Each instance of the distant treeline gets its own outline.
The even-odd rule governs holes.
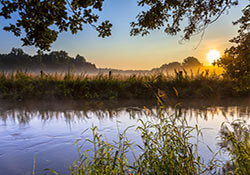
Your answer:
[[[86,59],[82,56],[78,55],[74,58],[69,56],[67,52],[63,51],[54,51],[47,54],[48,53],[40,53],[36,55],[32,56],[29,55],[19,48],[13,48],[10,53],[6,54],[0,54],[0,70],[3,71],[15,71],[19,70],[26,71],[24,70],[31,71],[41,71],[39,70],[48,71],[54,71],[63,72],[71,70],[73,70],[85,72],[90,72],[97,71],[95,64],[90,63],[86,61]]]
[[[203,66],[199,61],[197,58],[191,56],[186,58],[185,58],[182,63],[178,62],[174,61],[176,62],[171,62],[167,64],[163,64],[160,68],[155,68],[151,70],[154,72],[162,72],[166,71],[168,72],[172,72],[176,70],[181,70],[185,69],[187,70],[192,69],[196,69],[201,67],[202,66]]]
[[[111,71],[116,74],[144,74],[152,72],[156,72],[157,73],[161,72],[174,73],[174,71],[186,70],[188,71],[197,69],[203,66],[202,65],[197,58],[193,57],[186,57],[182,63],[178,62],[171,62],[167,64],[163,64],[161,67],[150,70],[123,70],[107,68],[96,68],[96,65],[86,61],[86,59],[82,56],[78,55],[74,58],[69,56],[67,52],[63,51],[53,51],[49,53],[44,53],[40,52],[40,53],[33,56],[29,55],[19,48],[13,48],[10,53],[6,54],[0,54],[0,71],[6,71],[10,72],[17,71],[28,71],[35,72],[39,71],[50,72],[69,72],[67,71],[75,72],[98,73],[96,72],[103,73],[107,73]]]

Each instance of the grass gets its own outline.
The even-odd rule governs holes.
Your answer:
[[[84,150],[84,144],[81,139],[76,141],[80,155],[79,160],[74,161],[70,169],[72,175],[90,175],[103,174],[146,175],[156,174],[169,175],[183,175],[218,174],[233,174],[242,175],[249,174],[250,166],[250,127],[245,123],[237,121],[230,124],[226,123],[222,124],[221,133],[221,148],[228,152],[231,160],[227,162],[223,162],[215,158],[216,154],[211,151],[211,160],[204,162],[198,151],[199,140],[202,136],[202,131],[198,129],[198,125],[193,127],[189,126],[185,118],[178,116],[178,114],[168,115],[165,112],[162,101],[158,97],[158,122],[145,122],[139,119],[140,125],[137,129],[140,133],[142,142],[141,146],[134,144],[133,140],[129,140],[126,136],[127,129],[118,135],[117,141],[110,143],[105,140],[102,134],[98,134],[98,127],[91,128],[93,134],[92,139],[86,139],[85,142],[89,142],[92,146],[92,149]],[[133,154],[133,161],[128,161],[128,156]],[[51,173],[57,174],[55,170],[47,169]],[[134,152],[136,146],[140,151]]]
[[[98,131],[96,127],[92,127],[93,138],[85,141],[92,143],[92,149],[81,151],[84,149],[84,145],[78,144],[80,140],[77,141],[78,147],[78,151],[80,154],[80,159],[74,162],[71,167],[71,175],[100,174],[142,174],[140,175],[149,174],[181,174],[192,175],[216,173],[217,165],[214,159],[207,164],[205,164],[197,153],[197,144],[191,144],[190,139],[194,137],[190,134],[195,130],[199,133],[201,132],[197,128],[188,126],[186,121],[180,118],[173,116],[168,117],[161,115],[160,117],[159,123],[144,122],[140,120],[141,127],[136,128],[140,131],[143,145],[135,145],[141,150],[142,154],[136,154],[133,148],[134,144],[126,136],[126,130],[118,135],[118,140],[113,143],[108,143]],[[134,162],[129,162],[127,157],[129,153],[132,153],[134,158]],[[57,173],[54,170],[46,169],[55,174]]]
[[[98,131],[97,127],[92,128],[93,138],[86,141],[92,144],[92,149],[85,150],[80,140],[77,141],[80,158],[73,163],[70,169],[72,175],[99,174],[163,174],[170,175],[223,174],[240,174],[238,175],[250,174],[250,148],[249,127],[244,123],[223,124],[221,131],[221,145],[224,150],[228,152],[231,160],[224,163],[212,156],[208,162],[204,162],[198,152],[199,140],[195,143],[192,141],[202,136],[202,133],[197,126],[193,127],[189,126],[186,120],[177,115],[168,116],[164,111],[164,107],[163,100],[170,97],[187,98],[193,97],[198,98],[243,96],[249,93],[249,87],[241,89],[234,80],[222,78],[216,75],[197,75],[192,77],[187,75],[183,76],[166,76],[162,74],[143,76],[117,76],[109,77],[104,75],[92,76],[68,74],[61,74],[35,75],[21,72],[6,74],[0,74],[0,94],[1,98],[14,99],[27,99],[31,98],[46,99],[51,98],[68,99],[154,99],[157,97],[159,122],[157,123],[139,121],[141,126],[137,128],[141,135],[142,145],[136,145],[126,137],[126,130],[122,133],[120,133],[116,142],[108,143]],[[128,160],[128,154],[132,154],[134,159],[132,162]],[[54,170],[46,169],[52,173],[57,174]],[[135,145],[140,151],[135,153]]]
[[[231,158],[231,160],[227,162],[223,169],[224,173],[241,175],[250,174],[250,128],[245,122],[241,121],[235,121],[230,124],[226,123],[223,123],[221,130],[221,135],[222,141],[220,144],[223,149],[228,152]]]
[[[14,73],[0,73],[0,99],[12,99],[16,100],[33,99],[49,99],[53,98],[58,99],[71,99],[75,100],[96,99],[101,100],[106,99],[110,100],[117,99],[155,99],[154,93],[159,89],[167,93],[167,97],[169,98],[178,96],[178,98],[206,98],[211,97],[215,98],[237,97],[244,96],[249,94],[249,85],[242,87],[237,86],[237,82],[234,80],[223,78],[215,74],[198,74],[194,76],[183,75],[171,76],[161,74],[147,75],[140,75],[124,76],[118,75],[109,77],[105,75],[89,76],[82,74],[77,74],[79,75],[69,73],[65,74],[44,74],[38,75],[22,72],[18,72]]]

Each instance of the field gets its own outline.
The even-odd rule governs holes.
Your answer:
[[[0,99],[7,99],[21,100],[28,99],[64,99],[83,100],[87,99],[108,100],[131,99],[155,99],[155,94],[157,93],[164,94],[165,97],[170,98],[178,98],[182,99],[187,98],[216,98],[239,97],[247,95],[249,91],[249,86],[243,86],[238,82],[229,78],[224,78],[215,74],[203,73],[194,75],[180,74],[173,76],[161,74],[135,75],[118,75],[110,76],[101,74],[89,76],[85,74],[70,74],[72,73],[60,74],[56,73],[52,74],[34,74],[22,72],[18,72],[14,73],[0,73]]]

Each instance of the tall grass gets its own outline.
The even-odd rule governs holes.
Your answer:
[[[138,120],[139,125],[136,129],[140,132],[140,138],[143,144],[136,144],[131,140],[126,137],[127,130],[132,129],[134,126],[129,127],[119,134],[117,140],[110,143],[105,139],[103,135],[98,132],[98,128],[94,126],[91,128],[92,132],[92,139],[81,140],[76,140],[75,144],[77,145],[79,155],[79,159],[74,161],[70,169],[70,174],[75,175],[104,175],[108,174],[121,175],[148,175],[154,174],[171,175],[189,175],[212,174],[227,174],[244,175],[249,174],[250,164],[250,126],[245,123],[240,121],[236,121],[232,123],[223,123],[221,129],[221,148],[225,150],[232,159],[227,162],[222,162],[216,158],[217,153],[215,153],[208,147],[211,152],[211,159],[205,162],[198,151],[199,145],[199,138],[203,137],[202,132],[197,125],[193,126],[189,125],[185,117],[181,117],[181,113],[174,113],[172,116],[167,114],[165,104],[162,98],[166,95],[158,89],[158,93],[153,94],[157,97],[157,116],[158,120],[153,122],[149,121]],[[89,149],[85,149],[86,142],[93,146]],[[58,175],[57,172],[51,169],[45,170]],[[176,96],[180,93],[176,90]],[[130,161],[131,154],[133,158]]]
[[[224,173],[233,174],[243,175],[250,174],[250,127],[243,121],[235,121],[231,123],[223,123],[222,126],[220,134],[221,134],[222,141],[220,144],[223,149],[229,153],[231,160],[227,162],[223,169]]]
[[[198,137],[201,132],[197,127],[188,126],[187,121],[184,119],[173,115],[169,116],[163,115],[163,113],[159,112],[160,116],[158,123],[139,121],[141,126],[137,128],[141,133],[142,145],[135,145],[133,142],[126,137],[126,131],[130,128],[128,128],[118,136],[118,141],[114,141],[113,143],[109,143],[104,139],[103,135],[99,134],[97,128],[93,126],[92,130],[93,136],[91,140],[87,139],[86,141],[92,144],[92,148],[87,150],[82,151],[84,148],[84,144],[81,145],[79,139],[76,143],[78,144],[78,151],[80,154],[80,159],[76,161],[72,164],[71,171],[71,175],[100,174],[138,174],[142,175],[147,174],[149,175],[154,174],[184,174],[188,175],[209,174],[216,174],[218,171],[218,166],[217,161],[213,158],[207,163],[204,162],[198,153],[198,143],[192,143],[191,139]],[[133,156],[133,161],[129,161],[128,156],[132,154]],[[197,135],[192,135],[193,131],[197,133]],[[133,149],[138,146],[137,152]],[[54,173],[56,171],[48,170]]]
[[[250,148],[249,127],[246,123],[238,122],[233,122],[231,125],[223,124],[221,130],[221,147],[227,151],[232,160],[227,162],[223,162],[215,158],[216,154],[211,151],[211,159],[205,162],[198,152],[199,142],[199,138],[202,137],[202,131],[196,126],[189,126],[185,118],[181,117],[177,114],[167,115],[159,97],[158,102],[158,122],[154,122],[139,120],[140,125],[136,128],[140,133],[142,144],[137,145],[126,137],[127,130],[133,128],[128,128],[118,135],[118,140],[110,143],[98,131],[97,127],[92,127],[92,139],[88,139],[82,144],[81,140],[76,141],[80,155],[79,160],[74,161],[70,169],[72,175],[103,174],[124,174],[149,175],[153,174],[172,175],[189,175],[212,174],[235,174],[244,175],[249,174],[250,161]],[[88,141],[93,147],[85,151],[84,146]],[[46,169],[51,172],[57,174],[54,170]],[[133,160],[128,161],[132,154]]]
[[[160,74],[123,76],[121,75],[111,76],[103,75],[89,76],[85,74],[73,74],[69,73],[65,74],[44,74],[38,75],[22,72],[18,72],[14,73],[0,73],[0,99],[15,99],[19,100],[28,99],[49,99],[53,98],[60,99],[110,99],[154,99],[154,92],[160,89],[166,92],[168,97],[176,97],[176,89],[178,92],[178,98],[188,98],[229,97],[248,95],[249,91],[249,87],[241,89],[237,88],[237,83],[233,80],[222,78],[214,73],[210,75],[202,73],[195,76],[183,75],[171,76]]]

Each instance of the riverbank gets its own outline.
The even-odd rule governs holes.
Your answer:
[[[132,99],[155,99],[156,95],[157,95],[163,98],[177,98],[181,99],[196,98],[200,99],[213,98],[246,97],[249,93],[249,86],[245,87],[240,86],[236,81],[229,79],[222,78],[216,75],[209,76],[199,75],[194,77],[188,76],[177,77],[169,76],[165,76],[161,74],[144,76],[140,75],[126,76],[110,76],[100,75],[94,76],[67,74],[46,74],[36,75],[20,72],[18,73],[4,74],[0,74],[0,99],[11,99],[15,100],[36,99],[42,100],[53,99],[88,100],[109,100]]]

